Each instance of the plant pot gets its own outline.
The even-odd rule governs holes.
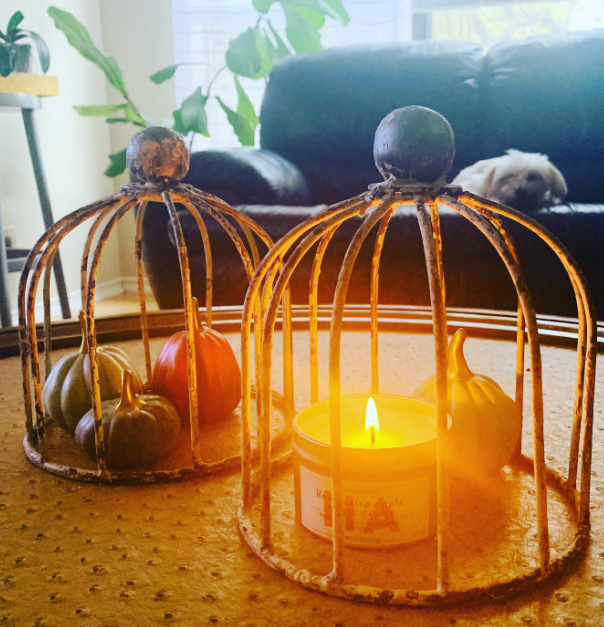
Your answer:
[[[14,72],[31,73],[33,68],[31,46],[27,44],[19,45],[14,47],[13,70]]]

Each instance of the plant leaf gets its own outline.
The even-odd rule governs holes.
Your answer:
[[[65,34],[69,43],[86,59],[94,63],[105,74],[111,85],[121,93],[124,97],[128,97],[128,93],[125,84],[121,70],[115,59],[99,50],[94,44],[86,28],[72,15],[55,7],[49,7],[48,12],[49,16],[53,19],[55,26]]]
[[[271,22],[267,20],[270,29],[276,44],[276,50],[279,60],[291,54],[291,51],[288,49],[283,40],[274,28]]]
[[[325,25],[326,19],[324,14],[320,12],[313,9],[309,9],[305,7],[296,7],[295,10],[297,12],[308,20],[316,30],[319,30]]]
[[[40,61],[41,69],[43,73],[47,73],[50,65],[50,53],[48,48],[45,42],[41,36],[36,33],[32,31],[23,31],[28,34],[34,43],[36,47]]]
[[[173,116],[174,122],[172,128],[173,130],[182,135],[185,136],[188,134],[183,124],[181,111],[182,110],[178,109],[173,112]]]
[[[322,0],[323,3],[328,5],[338,16],[343,25],[347,25],[350,23],[350,19],[349,15],[343,5],[343,0]]]
[[[86,116],[103,117],[107,116],[106,122],[111,124],[116,123],[131,123],[136,126],[144,128],[149,126],[148,122],[134,109],[130,103],[125,103],[114,105],[105,105],[81,107],[73,107],[79,114]],[[110,117],[120,112],[123,112],[123,117]]]
[[[286,4],[295,9],[302,9],[303,11],[310,10],[318,13],[324,16],[329,16],[335,19],[340,19],[337,12],[324,0],[280,0],[283,5]]]
[[[237,112],[248,120],[249,120],[255,130],[258,123],[258,119],[253,106],[247,94],[241,85],[238,76],[233,74],[238,98]]]
[[[242,76],[252,78],[256,77],[262,70],[262,60],[256,46],[256,28],[248,28],[237,37],[229,42],[228,48],[226,54],[226,65],[233,73]]]
[[[266,35],[257,28],[255,31],[255,40],[256,48],[260,56],[262,65],[260,74],[254,78],[268,77],[273,67],[273,63]]]
[[[104,171],[105,176],[112,178],[117,176],[126,170],[126,147],[124,149],[116,153],[109,155],[110,163],[109,167]]]
[[[124,118],[114,117],[107,117],[105,121],[110,124],[121,123],[134,123],[130,119],[123,117]],[[143,125],[137,124],[141,127]]]
[[[9,20],[7,28],[7,35],[10,35],[11,31],[16,30],[19,24],[23,21],[24,17],[23,13],[20,11],[16,11]]]
[[[73,107],[78,114],[82,116],[93,117],[103,117],[112,115],[126,108],[127,104],[118,104],[114,105],[102,105],[80,106],[75,106]]]
[[[298,53],[321,50],[322,48],[319,33],[309,20],[297,11],[286,4],[282,4],[286,20],[286,35],[294,50]]]
[[[12,57],[8,49],[4,46],[0,45],[0,75],[4,77],[8,76],[12,71]]]
[[[232,127],[239,141],[242,146],[253,146],[255,141],[255,128],[247,118],[230,108],[217,96],[216,99],[223,110],[226,114],[228,121]]]
[[[145,127],[149,126],[148,120],[142,117],[142,115],[138,113],[131,103],[128,103],[124,109],[124,117],[132,122],[138,126]]]
[[[271,5],[277,0],[253,0],[252,4],[253,4],[254,9],[260,13],[265,14],[269,12]]]
[[[293,8],[300,9],[305,9],[314,11],[330,17],[341,22],[346,25],[350,22],[350,18],[343,5],[343,0],[280,0],[282,4],[286,4]]]
[[[201,92],[201,87],[197,87],[195,91],[188,97],[181,104],[179,121],[181,125],[180,133],[185,135],[191,131],[201,134],[205,136],[209,136],[207,122],[207,116],[205,108],[207,97]]]
[[[110,117],[105,119],[105,121],[110,124],[121,123],[131,123],[139,127],[144,128],[148,125],[138,122],[136,122],[130,119],[125,117],[121,118],[120,117],[112,118],[114,117]]]
[[[266,41],[268,49],[273,65],[279,61],[280,59],[278,51],[276,47],[267,35],[266,36]]]
[[[178,63],[166,67],[160,70],[149,77],[151,81],[156,84],[160,84],[168,80],[173,77],[177,70],[180,65],[183,65],[183,63]]]
[[[179,67],[189,65],[204,65],[200,62],[195,62],[190,61],[186,62],[182,62],[168,66],[157,72],[149,77],[155,84],[160,84],[168,80],[173,77]]]

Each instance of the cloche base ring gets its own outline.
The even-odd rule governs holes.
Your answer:
[[[107,469],[104,473],[93,467],[83,468],[77,464],[61,463],[67,460],[60,460],[61,444],[56,447],[59,451],[52,455],[43,456],[34,443],[26,435],[23,440],[24,451],[27,459],[35,466],[47,472],[73,480],[91,483],[124,485],[161,483],[184,480],[236,470],[241,467],[241,455],[231,455],[219,460],[193,464],[190,455],[190,449],[186,450],[190,443],[189,434],[185,431],[189,428],[184,426],[180,449],[189,454],[188,465],[181,459],[165,468],[158,468],[119,470]],[[283,396],[273,391],[273,410],[276,420],[284,424],[271,441],[271,448],[275,451],[274,462],[279,465],[290,456],[291,452],[285,449],[291,435],[291,421],[286,418]],[[58,436],[69,448],[73,460],[81,459],[84,454],[73,453],[77,448],[75,441],[59,427],[55,427]],[[259,452],[257,448],[253,450],[253,457],[257,459]]]
[[[529,568],[521,574],[473,587],[442,590],[422,590],[387,588],[370,585],[348,583],[334,579],[331,575],[317,575],[285,558],[287,551],[273,546],[263,548],[258,526],[251,516],[244,513],[241,504],[238,513],[240,533],[251,550],[267,565],[307,589],[336,597],[379,605],[384,605],[433,608],[465,604],[490,603],[510,598],[527,592],[569,572],[572,566],[584,555],[589,544],[589,527],[577,527],[571,541],[553,556],[547,572],[543,573],[540,567]],[[558,495],[569,515],[576,513],[577,490],[569,487],[561,475],[551,467],[546,466],[547,487]],[[529,476],[533,475],[533,459],[522,454],[510,465],[510,469]],[[331,544],[315,537],[316,542],[330,549]],[[388,556],[378,550],[371,553],[381,553],[388,563]],[[356,555],[369,552],[365,550],[357,550]],[[254,496],[260,487],[254,484]],[[396,564],[389,564],[394,569]]]

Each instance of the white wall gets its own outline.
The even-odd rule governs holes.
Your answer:
[[[177,108],[173,79],[159,86],[148,80],[150,75],[174,62],[172,27],[172,9],[170,0],[101,0],[101,21],[105,51],[113,56],[122,68],[126,84],[131,98],[140,111],[160,125],[164,119],[169,127],[172,123],[172,112]],[[122,275],[136,276],[133,252],[134,230],[133,214],[125,217],[120,227],[120,259]],[[113,124],[110,132],[112,152],[123,149],[136,129],[130,125]],[[121,102],[119,94],[109,86],[108,97],[111,103]],[[120,185],[127,182],[127,175],[122,175],[119,180]]]
[[[44,99],[42,110],[36,113],[40,135],[41,148],[55,220],[86,204],[116,191],[128,178],[124,175],[117,180],[107,178],[102,174],[108,164],[108,154],[123,149],[136,129],[130,125],[107,125],[103,119],[81,117],[72,109],[73,105],[102,104],[119,101],[119,97],[109,85],[101,71],[74,50],[46,13],[50,5],[70,12],[86,26],[94,42],[117,60],[122,69],[132,99],[144,113],[160,123],[176,108],[173,80],[158,87],[148,79],[149,75],[174,62],[171,0],[0,0],[0,28],[4,28],[13,11],[21,10],[25,16],[23,27],[36,31],[46,40],[51,52],[50,74],[59,76],[60,97]],[[17,247],[31,247],[44,230],[20,112],[0,112],[0,203],[4,226],[15,230]],[[125,280],[136,275],[133,257],[134,224],[132,215],[127,215],[107,244],[98,279],[99,289],[104,286],[112,292],[119,291]],[[60,245],[69,293],[77,300],[80,258],[86,229],[80,228]],[[11,308],[16,308],[18,274],[11,274]]]
[[[73,105],[106,103],[107,95],[104,78],[92,70],[91,64],[74,51],[46,13],[47,7],[53,5],[73,13],[84,23],[96,41],[101,41],[101,26],[98,0],[1,0],[0,5],[0,23],[3,30],[12,13],[19,9],[26,15],[22,27],[38,32],[46,41],[51,51],[50,73],[59,77],[60,97],[43,99],[42,109],[36,113],[42,154],[55,220],[84,205],[113,192],[114,184],[102,175],[110,145],[109,133],[103,121],[83,118],[74,113]],[[17,247],[31,247],[44,231],[44,227],[20,112],[0,111],[0,202],[4,226],[15,229]],[[79,265],[85,230],[79,229],[67,238],[60,248],[69,291],[77,294],[79,283]],[[120,276],[117,237],[110,241],[100,269],[99,282],[103,283]],[[18,273],[10,275],[12,308],[16,307]]]

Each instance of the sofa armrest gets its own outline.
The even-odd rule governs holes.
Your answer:
[[[197,152],[191,155],[190,169],[183,182],[193,185],[199,189],[217,196],[232,205],[252,204],[283,205],[303,205],[308,203],[309,195],[306,182],[302,174],[294,164],[272,151],[245,147],[239,147],[226,150],[210,150]]]
[[[191,165],[184,182],[219,197],[232,205],[259,204],[283,206],[305,205],[309,196],[305,179],[295,165],[271,151],[254,149],[249,147],[240,147],[221,151],[205,151],[194,153],[191,157]],[[182,307],[182,292],[177,250],[167,210],[161,203],[149,203],[143,226],[143,256],[146,270],[157,302],[162,309]],[[234,265],[243,269],[237,250],[220,225],[214,219],[206,219],[215,263],[215,283],[221,286],[229,286],[229,277],[220,275],[224,270]],[[187,210],[177,204],[179,215],[192,267],[192,279],[195,294],[203,294],[205,275],[205,265],[202,242],[196,222]],[[242,298],[245,293],[246,281],[244,276],[235,295]],[[227,263],[222,260],[234,260],[234,264]]]

